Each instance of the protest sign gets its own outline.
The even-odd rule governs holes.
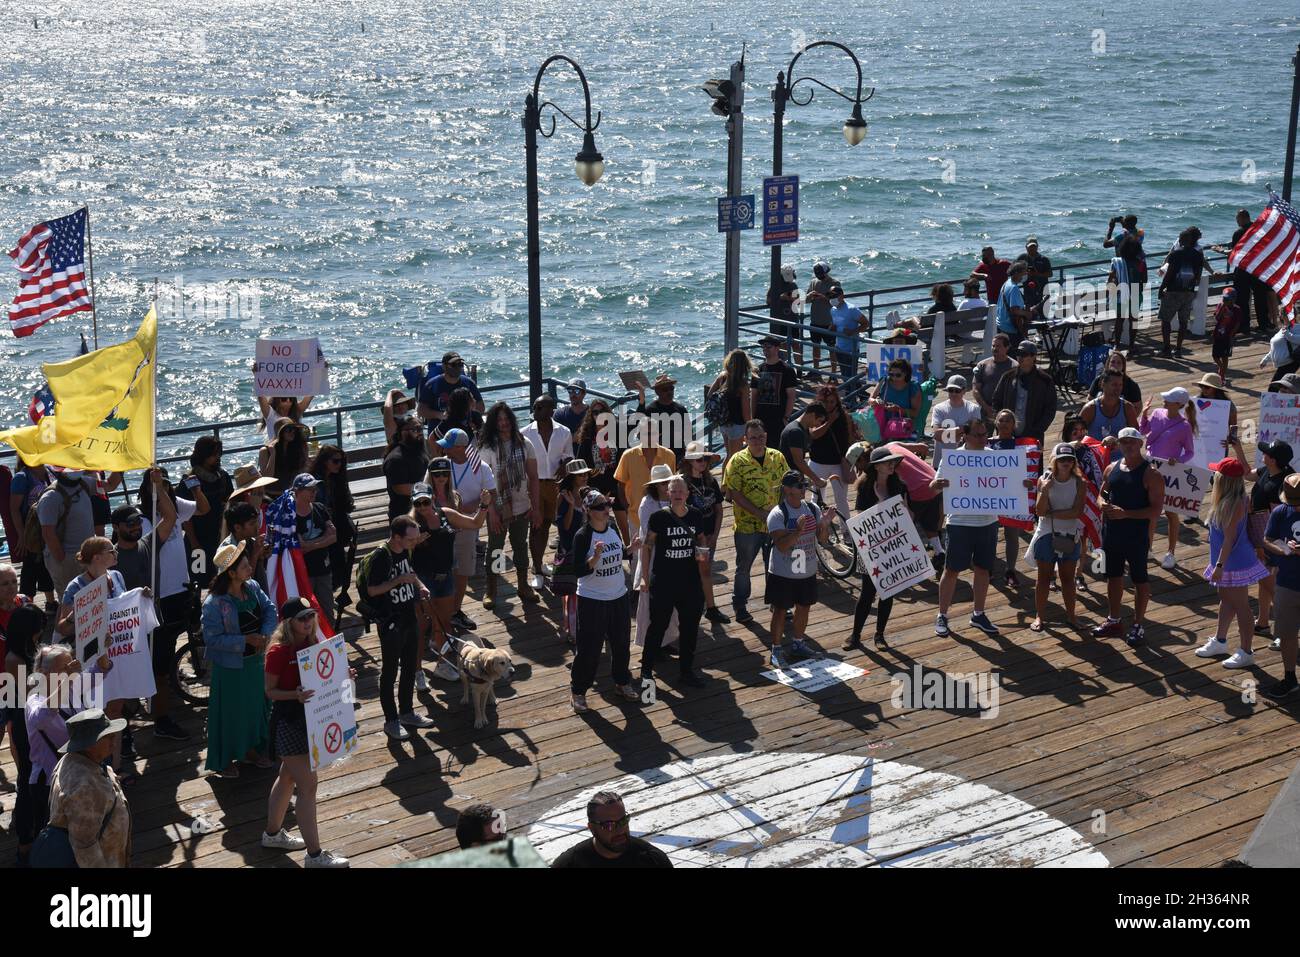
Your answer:
[[[1260,414],[1257,444],[1262,445],[1281,440],[1289,444],[1294,448],[1300,448],[1300,395],[1267,392],[1260,395]],[[1263,454],[1257,450],[1256,455],[1256,466],[1263,466]]]
[[[893,496],[851,518],[848,525],[861,560],[877,590],[878,597],[882,600],[892,596],[934,576],[934,569],[902,496]]]
[[[1156,466],[1165,482],[1164,510],[1186,517],[1198,517],[1202,503],[1210,488],[1212,473],[1207,469],[1192,466],[1191,462],[1172,465],[1166,460],[1158,460]]]
[[[331,765],[357,747],[357,728],[345,644],[342,634],[312,645],[299,651],[297,657],[302,687],[315,693],[305,704],[312,771]]]
[[[109,578],[105,574],[79,590],[74,597],[74,620],[77,660],[84,663],[89,656],[98,657],[102,652],[102,640],[108,629],[107,604],[109,589]]]
[[[328,371],[317,338],[294,340],[276,340],[258,339],[256,345],[255,382],[255,395],[262,397],[285,396],[299,397],[329,395]]]
[[[943,508],[948,515],[1024,515],[1029,512],[1028,491],[1024,483],[1028,477],[1027,452],[1023,447],[1009,450],[946,450],[941,467],[941,476],[950,483],[943,489]]]
[[[913,345],[870,342],[861,342],[861,361],[866,365],[865,375],[868,382],[877,382],[887,377],[889,363],[896,359],[904,359],[911,363],[913,369],[912,382],[921,383],[925,378],[922,360],[924,347],[919,343]]]
[[[1230,412],[1232,403],[1228,400],[1198,398],[1193,400],[1195,404],[1198,431],[1195,437],[1195,453],[1189,464],[1206,470],[1210,463],[1221,460],[1227,454],[1224,444],[1228,437]]]
[[[152,663],[150,635],[158,625],[153,600],[144,596],[144,589],[138,588],[107,601],[107,629],[102,653],[108,654],[112,667],[104,677],[104,694],[106,701],[152,698],[157,692]]]

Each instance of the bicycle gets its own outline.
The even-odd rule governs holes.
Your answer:
[[[171,687],[180,698],[191,705],[207,705],[210,693],[211,669],[204,655],[205,646],[200,618],[196,613],[200,607],[195,601],[186,630],[188,638],[175,652],[169,676]]]
[[[818,537],[816,547],[820,567],[833,578],[840,580],[846,579],[857,573],[859,566],[859,557],[847,525],[847,518],[834,506],[827,506],[824,501],[821,488],[813,490],[813,499],[822,510],[831,509],[839,519],[831,523],[825,544]]]

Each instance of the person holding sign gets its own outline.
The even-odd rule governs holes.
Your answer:
[[[794,607],[793,626],[795,637],[791,643],[789,654],[796,658],[814,657],[815,652],[807,646],[805,636],[810,608],[817,599],[816,575],[818,562],[815,541],[827,542],[834,513],[822,510],[816,503],[803,500],[807,484],[802,474],[792,468],[781,478],[781,497],[768,514],[767,526],[772,542],[768,571],[766,601],[771,607],[770,633],[772,642],[771,661],[773,667],[780,668],[784,657],[782,642],[787,610]]]
[[[1149,456],[1153,459],[1166,459],[1172,465],[1188,462],[1195,456],[1195,439],[1197,428],[1195,404],[1185,388],[1176,387],[1160,394],[1164,407],[1151,412],[1152,399],[1148,397],[1137,428],[1145,437]],[[1162,569],[1172,570],[1176,567],[1175,552],[1181,520],[1176,513],[1166,510],[1168,550],[1161,562]],[[1150,537],[1153,545],[1156,535],[1155,522],[1151,522]]]
[[[117,562],[117,552],[110,539],[92,535],[83,542],[75,558],[85,570],[67,585],[56,618],[56,631],[65,636],[75,638],[75,598],[77,593],[99,579],[108,578],[108,598],[120,596],[126,591],[125,583],[120,573],[113,568]],[[138,778],[134,771],[124,765],[121,748],[121,735],[115,738],[112,756],[114,769],[122,780],[129,783]],[[121,717],[124,701],[105,701],[104,709],[110,718],[115,720]],[[104,650],[96,640],[84,648],[87,658],[99,656]],[[107,608],[100,614],[107,624]]]
[[[855,485],[855,510],[860,513],[894,496],[899,496],[911,510],[907,487],[898,474],[898,466],[904,457],[884,446],[873,449],[866,455],[867,446],[856,445],[850,449],[851,459],[859,477]],[[874,582],[864,566],[862,577],[862,589],[855,610],[852,631],[841,646],[841,650],[850,651],[861,646],[861,633],[877,594]],[[881,600],[878,604],[874,644],[877,649],[887,650],[886,629],[893,606],[893,596]]]
[[[1226,669],[1250,668],[1254,663],[1253,648],[1254,622],[1249,605],[1250,587],[1268,577],[1268,570],[1257,557],[1247,535],[1248,505],[1244,479],[1247,467],[1238,458],[1226,458],[1210,464],[1210,468],[1216,475],[1211,491],[1208,522],[1210,533],[1210,563],[1203,575],[1219,591],[1220,601],[1216,634],[1195,652],[1198,657],[1210,658],[1228,654],[1227,633],[1235,618],[1239,630],[1241,646],[1222,663]]]
[[[317,820],[317,773],[311,769],[305,704],[316,692],[302,687],[297,655],[300,650],[316,642],[317,622],[315,610],[307,600],[298,597],[287,600],[280,608],[280,622],[271,636],[265,656],[264,692],[271,705],[270,734],[272,757],[281,759],[280,769],[269,796],[266,828],[261,837],[262,847],[294,851],[305,850],[304,866],[308,868],[349,868],[348,859],[321,848]],[[298,796],[293,811],[303,837],[291,836],[282,826],[295,790]],[[351,677],[355,678],[355,670],[349,669]]]
[[[645,539],[641,547],[639,590],[649,594],[649,624],[640,664],[643,689],[653,686],[654,667],[673,613],[677,614],[679,638],[679,679],[681,684],[696,688],[705,684],[693,668],[699,625],[705,605],[700,569],[709,559],[708,539],[703,518],[688,506],[688,484],[679,474],[667,479],[668,507],[652,512],[646,524]]]
[[[1294,472],[1292,466],[1293,450],[1289,444],[1280,439],[1257,446],[1264,464],[1256,471],[1250,493],[1250,509],[1247,528],[1247,533],[1258,558],[1271,569],[1270,576],[1259,581],[1258,602],[1258,615],[1254,631],[1256,635],[1269,636],[1277,576],[1277,567],[1266,550],[1266,532],[1272,511],[1282,503],[1282,492],[1286,478]],[[1275,637],[1272,646],[1275,650],[1279,645]]]
[[[973,567],[973,603],[970,621],[972,626],[989,635],[1001,635],[1000,629],[985,615],[985,602],[998,543],[999,516],[995,514],[953,514],[949,512],[946,519],[948,535],[947,558],[939,589],[939,610],[936,618],[935,633],[940,636],[949,636],[948,613],[961,573]],[[960,451],[983,451],[987,446],[987,426],[982,418],[973,418],[962,427],[964,438]],[[943,474],[945,464],[941,462],[930,488],[941,491],[951,483]],[[1033,479],[1025,479],[1025,486],[1032,487]]]
[[[1107,580],[1109,615],[1105,622],[1093,629],[1093,637],[1118,637],[1124,634],[1121,618],[1124,594],[1123,579],[1126,564],[1135,589],[1134,622],[1125,639],[1130,646],[1137,647],[1144,639],[1144,620],[1150,597],[1148,561],[1151,540],[1150,527],[1162,510],[1165,488],[1164,479],[1143,454],[1143,435],[1136,428],[1124,428],[1117,438],[1122,457],[1106,467],[1101,490],[1103,515],[1105,522],[1102,539],[1103,570]]]
[[[1275,637],[1281,652],[1284,674],[1280,681],[1263,689],[1263,694],[1273,700],[1282,701],[1296,695],[1300,690],[1296,675],[1298,644],[1297,637],[1300,633],[1300,474],[1292,473],[1283,482],[1283,504],[1272,511],[1265,535],[1265,548],[1277,570],[1275,602]]]
[[[1077,564],[1081,554],[1081,518],[1084,508],[1086,488],[1078,473],[1075,447],[1067,442],[1055,446],[1050,470],[1040,481],[1034,509],[1039,521],[1031,545],[1031,554],[1038,567],[1035,594],[1036,617],[1030,626],[1030,631],[1041,632],[1051,584],[1056,566],[1060,567],[1060,585],[1068,624],[1076,625],[1075,610]]]

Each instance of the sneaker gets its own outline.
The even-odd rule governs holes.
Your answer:
[[[421,692],[425,692],[429,691],[429,684],[427,676],[423,668],[419,668],[416,673],[414,685],[416,691]]]
[[[780,645],[774,645],[770,651],[769,656],[769,662],[772,667],[779,669],[783,668],[785,663],[783,650]]]
[[[1300,691],[1300,683],[1293,679],[1289,680],[1284,678],[1284,679],[1262,690],[1264,695],[1272,700],[1285,700]]]
[[[1167,552],[1160,562],[1162,568],[1168,571],[1173,571],[1176,567],[1176,561],[1173,552]]]
[[[936,617],[934,629],[937,636],[948,636],[950,633],[947,616],[939,613]]]
[[[1269,648],[1272,650],[1280,650],[1281,646],[1280,638],[1275,637],[1270,641]]]
[[[1254,654],[1239,648],[1228,658],[1222,662],[1224,668],[1235,669],[1254,667]]]
[[[190,739],[190,735],[176,722],[168,716],[158,718],[153,725],[156,737],[182,741]]]
[[[807,644],[805,640],[797,638],[791,641],[789,652],[791,657],[804,659],[818,657],[819,652]]]
[[[1254,634],[1258,636],[1271,636],[1271,626],[1267,624],[1261,625],[1257,623],[1254,627]]]
[[[1144,642],[1145,635],[1143,626],[1135,623],[1130,629],[1124,640],[1131,647],[1137,647]]]
[[[401,726],[415,728],[429,728],[434,726],[434,721],[425,715],[418,715],[412,712],[408,712],[399,716],[398,720]]]
[[[485,594],[482,599],[482,605],[484,609],[490,611],[495,608],[495,598],[491,595]]]
[[[309,868],[350,868],[350,863],[348,859],[327,850],[322,850],[317,856],[313,857],[309,854],[304,854],[304,867]]]
[[[1000,629],[990,621],[985,613],[982,612],[977,614],[972,614],[970,618],[970,624],[974,627],[989,635],[1001,635]]]
[[[686,686],[694,688],[701,688],[706,687],[706,683],[696,671],[692,669],[690,670],[683,670],[679,677],[679,683]]]
[[[748,622],[753,620],[753,617],[746,607],[733,606],[733,615],[736,622]]]
[[[1229,648],[1226,639],[1222,639],[1215,637],[1211,637],[1204,645],[1197,649],[1195,653],[1197,657],[1210,658],[1229,655]]]
[[[446,661],[444,660],[438,662],[433,671],[434,677],[442,680],[451,681],[455,681],[459,680],[460,674],[457,668]]]
[[[1124,633],[1123,627],[1121,621],[1116,619],[1107,618],[1105,622],[1093,628],[1091,633],[1095,637],[1102,638],[1121,637]]]
[[[304,850],[307,843],[301,838],[290,834],[282,828],[274,835],[263,832],[261,839],[261,846],[265,848],[293,851]]]
[[[453,615],[451,620],[453,624],[466,630],[473,631],[477,629],[477,624],[463,611],[458,611]]]
[[[731,618],[726,615],[718,608],[715,606],[707,609],[704,616],[708,621],[719,624],[727,624],[731,622]]]
[[[384,729],[384,733],[391,739],[401,741],[405,741],[409,739],[410,735],[401,724],[399,720],[385,722]]]
[[[580,714],[588,712],[589,708],[584,695],[571,694],[571,707],[574,713]]]
[[[1017,573],[1013,570],[1008,570],[1005,577],[1005,584],[1007,588],[1013,590],[1019,588],[1019,579]]]
[[[853,650],[861,646],[861,638],[860,634],[854,633],[846,637],[839,649],[847,652]]]
[[[625,699],[631,701],[639,701],[641,696],[638,692],[631,683],[623,685],[616,685],[616,691]]]

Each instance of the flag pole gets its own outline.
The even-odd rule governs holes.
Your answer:
[[[92,320],[95,349],[98,350],[97,320],[96,305],[97,297],[93,273],[93,247],[91,239],[91,231],[89,206],[87,203],[84,207],[86,214],[86,247],[88,272],[92,301]]]
[[[151,374],[153,398],[151,404],[151,470],[158,467],[156,418],[157,410],[158,351],[158,337],[157,333],[158,321],[156,305],[157,299],[157,278],[154,282],[154,292],[150,307],[155,316],[155,338]],[[158,516],[157,489],[152,487],[152,525],[154,540],[151,552],[151,594],[157,596],[157,579],[161,549],[161,544],[157,536]],[[160,601],[155,597],[156,607],[161,608]]]

